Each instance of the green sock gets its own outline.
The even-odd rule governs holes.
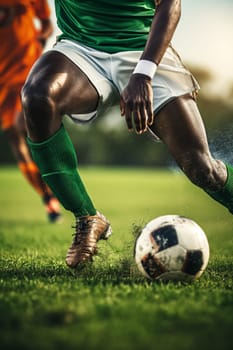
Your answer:
[[[86,190],[77,170],[77,160],[75,150],[68,134],[63,125],[58,131],[46,141],[39,143],[35,143],[28,139],[28,144],[31,150],[32,156],[39,169],[44,180],[64,207],[72,212],[79,217],[89,215],[96,215],[96,210]]]
[[[227,208],[233,215],[233,167],[227,164],[226,163],[227,175],[227,180],[223,188],[216,192],[207,190],[206,191],[211,197],[220,203]]]

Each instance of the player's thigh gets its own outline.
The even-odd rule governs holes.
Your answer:
[[[155,120],[152,129],[167,146],[170,152],[180,166],[186,161],[188,160],[193,163],[200,163],[210,156],[208,143],[205,129],[202,118],[197,107],[196,103],[190,95],[184,95],[186,96],[178,97],[165,105],[155,117]]]
[[[98,104],[99,97],[95,88],[91,83],[83,71],[82,71],[70,60],[64,55],[58,52],[53,51],[49,51],[42,56],[36,63],[30,73],[23,90],[23,98],[31,95],[47,97],[53,101],[58,114],[87,113],[94,111]]]

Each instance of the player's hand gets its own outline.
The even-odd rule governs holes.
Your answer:
[[[41,28],[37,35],[37,40],[41,43],[42,47],[43,48],[44,48],[49,37],[52,35],[53,31],[53,27],[52,23],[50,19],[44,19],[42,20],[41,21]]]
[[[136,132],[140,134],[146,131],[148,126],[153,123],[153,92],[151,83],[151,79],[147,76],[140,74],[133,74],[130,79],[128,84],[122,93],[121,98],[120,107],[121,111],[121,115],[125,117],[128,129],[131,131],[135,128]]]

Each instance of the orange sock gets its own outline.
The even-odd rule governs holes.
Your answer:
[[[48,186],[43,180],[40,173],[38,168],[34,162],[19,162],[18,164],[19,168],[24,176],[27,180],[41,197],[45,206],[46,212],[48,216],[49,221],[52,222],[57,222],[61,219],[60,206],[59,202],[52,192]]]
[[[48,196],[52,196],[52,193],[48,186],[43,181],[38,168],[34,162],[19,162],[18,164],[19,168],[24,176],[27,180],[33,187],[39,195],[43,197]]]

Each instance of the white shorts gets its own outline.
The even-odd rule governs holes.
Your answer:
[[[70,40],[63,40],[56,43],[52,50],[58,51],[66,56],[76,65],[82,70],[94,86],[99,94],[99,103],[96,111],[88,114],[77,114],[70,116],[74,121],[84,123],[90,121],[100,114],[105,114],[112,107],[117,106],[120,114],[119,102],[121,93],[127,84],[132,73],[141,55],[142,51],[128,51],[111,54],[99,51]],[[169,46],[164,56],[159,65],[152,83],[153,91],[153,104],[155,113],[159,111],[166,103],[175,98],[189,93],[196,92],[200,87],[190,72],[184,66],[179,56],[173,48]]]

